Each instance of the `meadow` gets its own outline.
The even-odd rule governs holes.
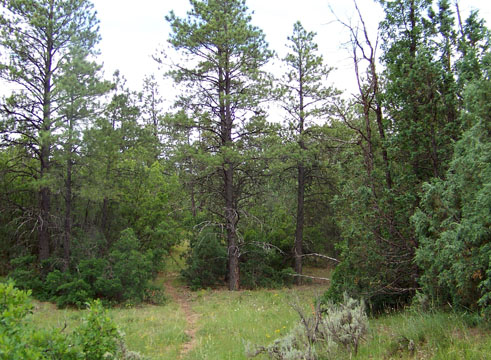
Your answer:
[[[246,359],[246,346],[266,345],[287,334],[299,320],[297,312],[292,308],[292,304],[300,304],[306,314],[313,310],[315,297],[323,293],[329,286],[327,281],[288,288],[277,289],[247,290],[230,292],[225,289],[208,289],[191,292],[182,283],[174,268],[169,270],[156,281],[166,289],[167,301],[162,305],[124,306],[110,309],[109,313],[123,332],[129,349],[136,351],[152,359],[217,360],[223,359],[234,360]],[[422,313],[410,309],[397,313],[389,313],[370,319],[368,333],[354,359],[488,359],[491,352],[491,332],[473,315],[450,311],[433,311]],[[77,325],[85,310],[57,309],[53,304],[36,302],[33,318],[35,325],[41,327],[49,326],[69,329]],[[335,355],[336,359],[350,358],[349,353],[340,350]],[[307,269],[312,274],[324,274],[329,270],[317,269]],[[268,359],[264,354],[256,359]]]

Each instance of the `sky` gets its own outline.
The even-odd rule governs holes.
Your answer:
[[[101,55],[100,59],[104,64],[105,73],[108,79],[117,68],[127,78],[129,87],[135,90],[141,89],[144,76],[152,74],[162,82],[164,96],[173,89],[171,84],[162,80],[164,70],[159,68],[151,56],[166,47],[170,29],[164,17],[172,10],[180,17],[184,17],[190,8],[189,0],[93,0],[100,22],[100,32],[102,39],[100,45]],[[331,79],[337,88],[353,91],[355,84],[352,71],[352,63],[349,52],[343,45],[348,39],[348,34],[335,20],[332,9],[338,18],[346,22],[355,17],[353,2],[349,0],[247,0],[248,8],[253,11],[252,23],[263,30],[271,49],[277,52],[280,57],[284,55],[287,38],[293,31],[293,24],[299,19],[307,31],[314,31],[318,34],[315,40],[319,46],[319,53],[323,55],[326,64],[335,68]],[[374,39],[376,35],[378,22],[383,18],[383,12],[380,6],[372,0],[357,0]],[[471,9],[479,9],[481,15],[490,27],[491,21],[491,1],[479,0],[458,0],[464,19]]]

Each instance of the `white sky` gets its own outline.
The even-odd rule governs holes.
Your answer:
[[[172,10],[179,16],[185,16],[190,7],[189,0],[93,0],[100,22],[100,31],[102,38],[100,45],[106,76],[110,77],[115,70],[119,69],[128,80],[128,85],[135,90],[141,89],[143,76],[154,73],[157,79],[161,79],[164,72],[158,70],[156,62],[150,57],[166,45],[170,29],[164,17]],[[333,8],[337,16],[344,21],[355,17],[352,0],[247,0],[248,8],[254,12],[253,23],[262,29],[265,33],[271,49],[276,51],[280,56],[284,55],[286,39],[292,32],[294,22],[300,20],[306,30],[317,32],[316,42],[327,64],[337,69],[332,75],[332,82],[340,89],[354,89],[354,80],[349,52],[341,46],[348,38],[346,31],[336,23],[329,6]],[[372,0],[357,0],[366,21],[371,27],[374,38],[378,22],[383,18],[383,13],[379,5]],[[491,1],[479,0],[459,0],[460,7],[465,19],[471,9],[479,9],[481,15],[487,22],[488,28],[491,21]],[[164,97],[171,98],[166,92],[172,91],[170,85],[165,83],[162,92]]]

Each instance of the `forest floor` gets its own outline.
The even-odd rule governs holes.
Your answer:
[[[167,300],[163,305],[124,306],[108,310],[109,314],[124,333],[128,348],[156,360],[247,360],[246,349],[253,349],[257,346],[265,346],[288,334],[299,321],[298,313],[293,309],[292,304],[300,305],[307,315],[314,306],[314,299],[325,292],[329,285],[328,281],[310,282],[306,285],[277,289],[244,290],[232,292],[223,289],[205,289],[191,292],[183,283],[179,275],[179,267],[176,263],[157,279],[157,284],[164,287]],[[351,359],[473,359],[478,360],[491,358],[491,329],[478,325],[478,316],[449,311],[445,312],[440,311],[421,313],[409,309],[402,312],[385,314],[369,320],[369,331],[356,356]],[[51,303],[37,303],[32,319],[37,326],[46,326],[74,328],[84,316],[84,311],[69,309],[58,310]],[[306,274],[329,278],[330,270],[325,268],[307,268]],[[335,354],[335,359],[350,359],[346,351]],[[410,339],[414,344],[413,350],[408,349],[407,343]],[[255,359],[268,359],[263,355]]]

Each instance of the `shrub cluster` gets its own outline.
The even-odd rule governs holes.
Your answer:
[[[39,330],[34,328],[29,322],[29,318],[32,308],[29,291],[23,291],[15,288],[12,282],[0,283],[0,359],[19,360],[89,360],[112,359],[129,360],[144,359],[138,354],[127,350],[122,336],[113,321],[109,318],[100,301],[93,301],[88,308],[88,313],[82,324],[70,333],[62,333],[62,330],[52,329]]]
[[[35,267],[35,257],[27,256],[16,259],[12,262],[15,268],[9,275],[20,288],[33,291],[33,295],[39,299],[56,302],[59,307],[72,306],[81,307],[92,299],[102,299],[105,303],[138,302],[147,300],[154,301],[150,296],[157,298],[161,295],[159,288],[149,292],[149,281],[155,273],[153,265],[153,252],[149,250],[145,252],[141,251],[139,242],[131,228],[122,232],[119,240],[111,246],[106,256],[79,259],[78,263],[74,266],[72,270],[63,272],[56,268],[45,275],[41,269]]]
[[[274,241],[274,239],[268,239],[264,233],[252,231],[247,231],[244,237],[244,243],[241,247],[240,264],[240,282],[242,287],[251,289],[258,288],[273,288],[293,284],[293,272],[288,261],[286,261],[278,246],[269,243],[268,240]],[[187,268],[181,273],[193,290],[223,284],[227,273],[227,247],[220,233],[211,228],[206,228],[195,235],[190,244],[190,249],[186,256]]]
[[[193,290],[209,287],[223,283],[226,274],[227,254],[226,246],[222,243],[220,237],[210,229],[204,229],[191,240],[189,252],[185,255],[186,257],[187,268],[182,271],[183,277]]]
[[[248,288],[273,288],[287,286],[292,284],[294,271],[290,266],[289,262],[285,262],[284,256],[276,248],[269,245],[265,242],[257,242],[246,244],[242,249],[241,266],[240,270],[241,280],[241,286]]]

